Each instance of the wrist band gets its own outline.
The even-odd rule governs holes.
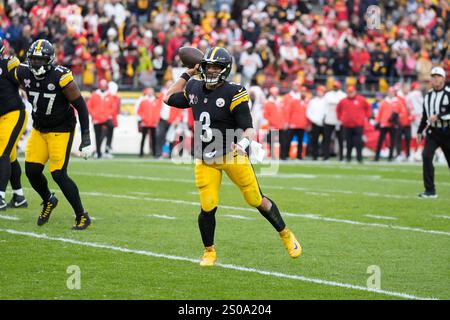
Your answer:
[[[238,145],[239,145],[245,150],[250,144],[250,143],[249,139],[245,138],[241,139],[238,143]]]
[[[190,75],[185,72],[179,77],[181,78],[185,80],[186,81],[190,81],[188,80],[192,77]]]

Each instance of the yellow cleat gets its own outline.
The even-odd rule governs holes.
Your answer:
[[[212,247],[207,247],[205,248],[203,256],[200,263],[200,266],[205,267],[214,266],[215,263],[217,259],[216,254],[216,252],[214,246],[210,246]]]
[[[289,229],[286,228],[280,232],[280,237],[283,242],[283,243],[287,250],[289,255],[293,258],[298,258],[302,253],[302,248],[295,236]]]

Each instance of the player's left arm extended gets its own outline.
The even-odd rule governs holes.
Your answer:
[[[81,94],[81,93],[76,83],[73,81],[68,84],[68,85],[64,87],[62,91],[66,97],[73,107],[77,110],[81,129],[82,133],[89,132],[89,114],[87,106],[85,101]]]
[[[74,81],[72,81],[64,87],[62,91],[63,93],[74,108],[77,110],[81,129],[81,143],[79,147],[79,151],[83,152],[83,150],[91,145],[90,137],[89,124],[89,114],[86,103],[77,85]],[[87,157],[87,153],[82,155],[86,159]]]

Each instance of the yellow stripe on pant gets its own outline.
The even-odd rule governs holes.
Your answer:
[[[27,144],[25,156],[25,162],[38,163],[44,165],[50,160],[49,171],[52,172],[66,168],[69,158],[74,132],[53,132],[43,133],[33,128]]]
[[[15,161],[17,157],[17,145],[23,133],[26,126],[28,116],[25,110],[15,110],[4,115],[0,116],[0,156],[4,156],[3,155],[8,153],[11,163]]]
[[[249,205],[253,207],[259,207],[262,202],[262,195],[256,177],[255,173],[247,156],[236,155],[232,156],[228,155],[223,157],[221,163],[215,163],[209,164],[197,159],[195,165],[195,180],[200,196],[200,200],[203,211],[209,212],[219,205],[219,192],[223,170],[227,174],[231,181],[238,186],[244,198]]]

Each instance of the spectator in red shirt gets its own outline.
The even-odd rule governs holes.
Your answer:
[[[347,89],[347,97],[341,100],[338,104],[336,110],[338,119],[341,121],[344,131],[344,135],[346,142],[347,149],[346,152],[346,162],[351,162],[353,146],[355,147],[357,152],[357,159],[360,164],[363,160],[362,156],[363,142],[362,135],[363,137],[363,130],[365,122],[371,115],[371,109],[370,105],[364,97],[357,94],[355,86],[349,86]]]
[[[302,97],[300,92],[301,84],[299,81],[295,81],[292,88],[292,91],[284,96],[283,100],[284,104],[287,108],[287,121],[288,125],[287,138],[286,144],[289,151],[291,142],[296,135],[298,139],[297,155],[297,159],[302,160],[302,144],[304,133],[310,125],[310,123],[306,115],[307,106],[308,106],[307,102]]]
[[[269,133],[267,139],[268,142],[271,147],[271,154],[274,155],[274,145],[273,145],[276,140],[275,133],[278,132],[278,140],[280,147],[280,160],[287,160],[288,152],[286,147],[287,123],[287,113],[286,115],[287,108],[283,105],[282,100],[279,95],[279,88],[274,86],[269,89],[269,97],[264,104],[264,118],[268,121]]]
[[[406,160],[409,159],[410,155],[411,131],[412,115],[410,110],[408,109],[406,101],[403,97],[397,96],[397,98],[399,101],[398,105],[399,111],[398,109],[399,115],[399,127],[396,133],[396,141],[395,143],[397,151],[398,160],[400,161],[404,159]],[[406,158],[403,158],[402,153],[402,142],[403,136],[405,139],[405,144]],[[403,92],[405,95],[409,92]]]
[[[146,136],[149,135],[149,146],[150,152],[155,158],[156,152],[156,128],[158,124],[160,119],[160,115],[162,104],[162,99],[163,95],[161,93],[159,98],[156,98],[153,88],[147,88],[143,90],[144,96],[140,99],[137,110],[137,114],[140,119],[140,131],[142,132],[142,136],[140,148],[140,157],[144,157],[144,147]]]
[[[98,158],[102,158],[102,154],[101,149],[102,143],[105,137],[105,130],[108,125],[108,121],[111,121],[112,100],[109,95],[107,91],[108,87],[108,82],[104,79],[99,82],[99,88],[93,92],[87,103],[88,109],[91,116],[94,127],[95,134],[96,140],[96,150]]]
[[[393,160],[393,153],[395,141],[396,131],[399,125],[399,114],[401,102],[396,96],[395,88],[391,87],[388,92],[388,96],[386,98],[381,104],[376,117],[377,127],[379,127],[380,134],[378,140],[375,158],[374,161],[379,161],[381,148],[384,140],[388,132],[390,137],[389,146],[389,156],[388,160],[391,161]]]

